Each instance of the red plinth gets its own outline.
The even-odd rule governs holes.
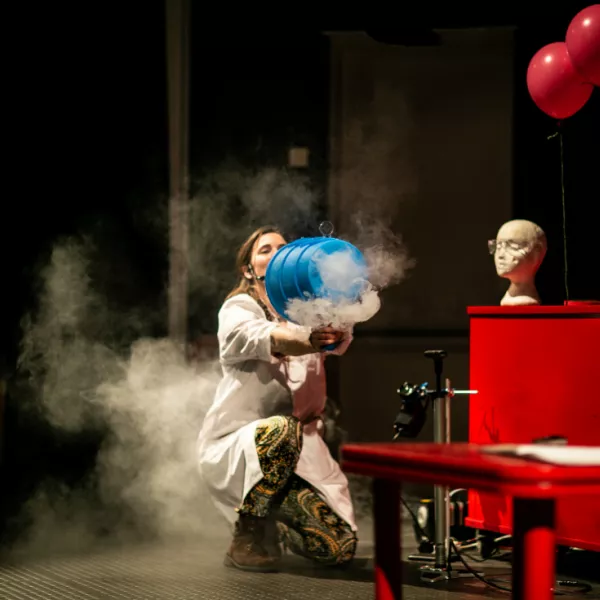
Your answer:
[[[470,307],[470,388],[480,392],[470,398],[469,425],[469,441],[477,444],[500,443],[529,443],[538,438],[554,435],[565,436],[570,444],[600,446],[600,305],[581,304],[565,306],[517,307]],[[557,540],[559,544],[600,551],[600,499],[581,496],[558,500],[556,508]],[[512,503],[510,497],[470,491],[468,524],[473,527],[503,533],[511,533]]]

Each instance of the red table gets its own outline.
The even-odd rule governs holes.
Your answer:
[[[567,467],[484,453],[481,446],[472,444],[386,443],[346,444],[342,449],[342,468],[346,471],[372,477],[374,482],[375,583],[377,600],[397,600],[401,598],[401,554],[400,483],[404,481],[443,485],[456,488],[471,488],[505,495],[513,498],[513,569],[512,573],[513,597],[519,600],[552,600],[555,581],[555,498],[575,495],[600,494],[600,467]]]

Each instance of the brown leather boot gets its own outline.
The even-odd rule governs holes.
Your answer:
[[[266,524],[267,518],[247,516],[240,515],[235,527],[234,536],[229,549],[225,557],[225,565],[247,571],[266,572],[272,572],[277,570],[278,558],[271,556],[265,547],[264,542]]]
[[[280,532],[278,527],[278,523],[274,518],[268,517],[266,521],[263,546],[271,558],[281,559],[282,551],[280,540]]]

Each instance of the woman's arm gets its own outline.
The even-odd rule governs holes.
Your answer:
[[[220,357],[223,362],[230,364],[247,360],[259,360],[270,361],[272,356],[299,356],[323,352],[323,347],[337,342],[341,339],[341,332],[328,328],[324,328],[312,331],[302,328],[292,328],[272,322],[266,319],[262,310],[252,298],[240,295],[226,302],[219,313],[219,334]]]
[[[310,343],[310,335],[306,332],[302,330],[289,328],[282,326],[278,326],[271,331],[270,342],[271,340],[271,352],[273,355],[288,356],[300,356],[317,352],[318,350]]]
[[[336,342],[339,334],[329,329],[310,331],[303,328],[292,328],[269,321],[260,307],[250,296],[240,295],[227,301],[219,313],[219,330],[218,335],[221,361],[229,364],[251,360],[261,360],[269,362],[274,355],[299,356],[321,352],[323,346]]]
[[[271,332],[271,341],[272,353],[289,356],[298,356],[320,352],[323,352],[323,347],[335,343],[339,340],[339,333],[329,328],[318,329],[311,332],[300,329],[291,329],[283,326],[279,326]]]
[[[272,352],[275,354],[281,354],[291,356],[297,356],[319,352],[323,352],[327,354],[343,354],[348,347],[352,339],[352,331],[340,331],[330,327],[325,327],[314,330],[308,334],[302,330],[298,330],[294,331],[284,327],[278,327],[271,332]],[[333,344],[339,344],[333,351],[325,351],[323,348]]]
[[[226,301],[219,312],[219,326],[218,333],[220,356],[221,361],[226,364],[233,364],[249,360],[258,360],[270,362],[271,358],[271,333],[278,325],[266,319],[263,311],[257,303],[250,297],[246,295],[238,295]]]

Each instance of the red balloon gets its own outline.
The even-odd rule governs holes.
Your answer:
[[[583,78],[575,69],[570,59],[565,42],[556,42],[543,47],[537,52],[531,60],[527,72],[527,87],[534,102],[543,112],[556,119],[564,119],[570,117],[582,108],[591,96],[593,89],[592,85],[585,82]]]
[[[575,16],[569,25],[566,36],[566,45],[573,65],[586,81],[600,87],[600,4],[595,4],[584,9]]]

